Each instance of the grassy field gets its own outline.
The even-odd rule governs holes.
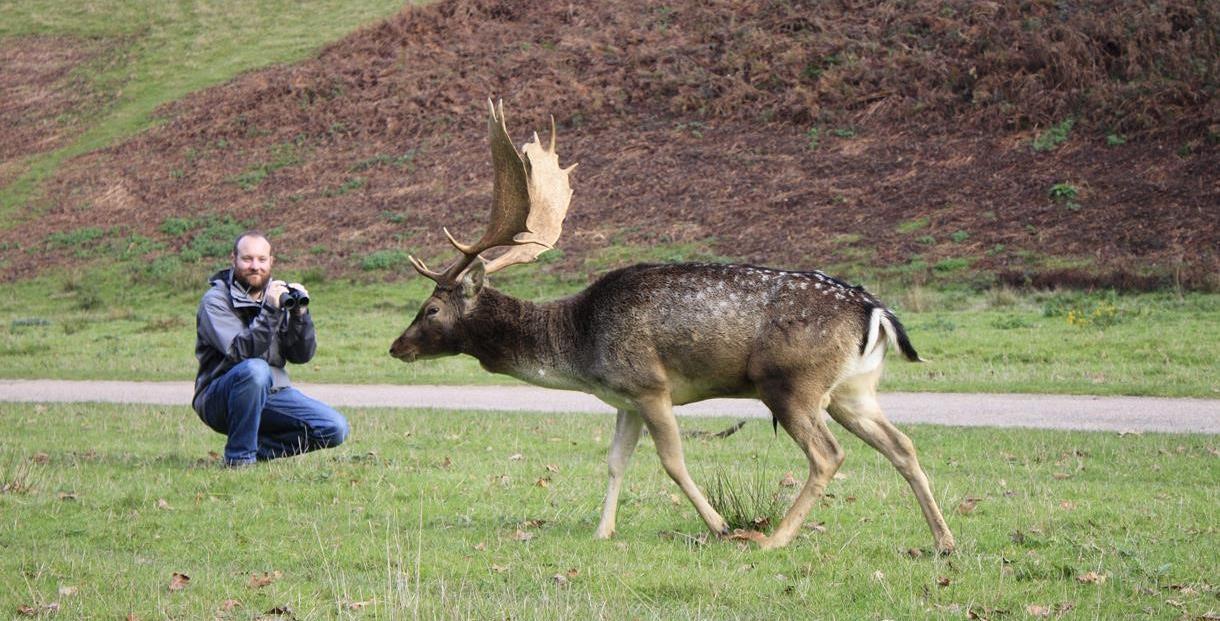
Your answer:
[[[735,542],[708,540],[697,515],[662,471],[647,437],[642,441],[623,492],[618,536],[610,542],[593,541],[613,420],[608,417],[386,410],[349,410],[355,435],[343,447],[241,471],[219,469],[211,456],[223,443],[185,408],[97,405],[6,405],[0,412],[5,438],[0,445],[0,611],[59,609],[56,618],[276,618],[270,611],[289,609],[294,619],[508,618],[634,619],[759,618],[893,619],[936,618],[1199,619],[1220,611],[1215,583],[1220,465],[1215,437],[910,427],[960,548],[951,558],[929,554],[930,536],[909,489],[888,462],[834,425],[849,458],[803,534],[786,550],[765,553]],[[687,440],[691,474],[704,486],[738,474],[764,496],[793,494],[779,483],[788,471],[802,477],[803,461],[789,439],[764,425],[751,425],[726,440]],[[687,428],[719,429],[725,420],[687,420]],[[175,572],[190,577],[182,589],[171,590]]]
[[[85,131],[67,147],[27,159],[24,174],[0,192],[0,213],[8,223],[29,199],[37,197],[39,184],[68,159],[132,135],[154,123],[153,111],[159,106],[206,87],[225,82],[237,74],[254,68],[303,59],[325,43],[341,38],[362,25],[394,13],[404,5],[403,0],[320,0],[303,5],[289,0],[246,2],[231,0],[174,3],[115,0],[17,2],[0,0],[0,38],[36,35],[77,37],[87,40],[109,42],[109,52],[97,63],[80,69],[108,103],[103,109],[80,110],[73,121]]]
[[[895,356],[888,367],[884,390],[1009,392],[1220,397],[1214,354],[1220,347],[1214,326],[1220,324],[1220,296],[1199,294],[1150,294],[1123,296],[1069,292],[1019,294],[1005,290],[976,292],[881,286],[870,287],[897,309],[920,353],[931,360],[925,364],[908,364]],[[153,287],[139,270],[120,275],[96,271],[0,285],[0,377],[21,378],[178,380],[193,379],[194,315],[207,269],[191,276],[178,276]],[[387,356],[388,344],[406,327],[429,290],[419,277],[403,283],[384,283],[376,273],[362,281],[336,280],[311,284],[312,310],[320,334],[318,355],[311,364],[292,368],[293,376],[300,381],[359,383],[487,383],[516,381],[483,372],[472,358],[462,357],[405,365]],[[574,291],[585,283],[542,274],[538,265],[494,282],[512,293],[532,299],[548,299]],[[285,270],[283,277],[303,276]]]

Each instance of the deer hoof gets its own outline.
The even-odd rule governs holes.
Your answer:
[[[935,547],[938,555],[943,556],[951,555],[955,550],[956,546],[954,538],[950,537],[937,543]]]

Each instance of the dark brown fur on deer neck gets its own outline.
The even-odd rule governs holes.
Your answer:
[[[569,357],[573,351],[574,336],[571,329],[570,312],[571,300],[563,300],[541,305],[512,297],[487,286],[473,301],[472,305],[460,322],[461,353],[474,356],[487,371],[511,375],[527,381],[552,372],[569,371],[572,367]]]

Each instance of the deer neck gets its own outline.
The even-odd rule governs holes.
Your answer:
[[[475,357],[485,369],[491,372],[509,375],[530,383],[552,387],[572,387],[572,332],[568,305],[561,301],[542,305],[509,296],[488,287],[480,294],[477,305],[464,323],[463,346],[462,352]]]

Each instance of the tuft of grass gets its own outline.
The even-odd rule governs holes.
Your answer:
[[[782,495],[779,479],[771,480],[765,469],[755,462],[752,467],[741,467],[740,463],[731,468],[717,468],[703,478],[707,479],[706,498],[726,521],[730,529],[756,530],[767,533],[777,525],[792,498]]]
[[[409,255],[407,252],[397,249],[388,249],[386,250],[379,250],[369,253],[360,259],[360,268],[365,271],[387,270],[402,269],[410,266]]]
[[[821,130],[817,127],[812,127],[806,131],[806,136],[808,143],[808,148],[811,150],[815,150],[820,146]]]
[[[927,227],[930,223],[930,218],[926,216],[920,217],[897,224],[897,230],[899,233],[908,234]]]
[[[1056,149],[1068,140],[1070,132],[1074,125],[1075,121],[1070,117],[1040,133],[1033,139],[1032,144],[1033,149],[1037,152],[1046,152]]]

